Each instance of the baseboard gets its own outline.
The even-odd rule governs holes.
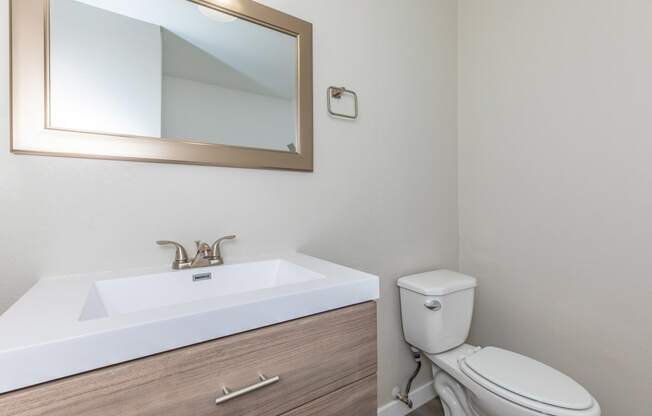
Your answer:
[[[413,390],[409,395],[414,405],[413,409],[409,409],[405,404],[397,400],[392,401],[379,408],[377,412],[378,416],[405,416],[414,409],[421,406],[436,397],[434,389],[432,385],[432,381],[431,381]]]

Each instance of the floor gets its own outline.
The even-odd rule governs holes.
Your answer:
[[[407,416],[442,416],[443,414],[442,408],[439,399],[435,399],[414,410]]]

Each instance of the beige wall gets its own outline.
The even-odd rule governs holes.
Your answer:
[[[459,0],[459,135],[460,269],[480,278],[472,342],[502,346],[533,356],[570,374],[597,396],[607,416],[649,416],[652,411],[652,361],[649,357],[652,332],[652,4],[650,0]]]
[[[119,269],[168,263],[174,253],[154,245],[156,239],[171,238],[189,244],[195,239],[210,239],[229,233],[238,233],[238,241],[223,247],[226,259],[282,249],[293,249],[381,275],[382,291],[379,313],[380,355],[380,404],[389,400],[392,386],[405,379],[412,369],[412,361],[402,341],[395,279],[401,275],[440,266],[457,268],[456,119],[455,1],[451,0],[412,0],[404,3],[391,0],[265,0],[270,5],[315,23],[315,173],[301,173],[10,155],[8,151],[7,102],[7,0],[0,0],[0,266],[0,310],[4,310],[41,276],[98,270]],[[343,84],[359,92],[361,117],[356,123],[327,118],[324,95],[327,86]]]

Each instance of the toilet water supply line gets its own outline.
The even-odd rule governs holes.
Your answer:
[[[410,347],[413,353],[413,358],[417,364],[416,368],[410,377],[408,381],[406,386],[405,393],[398,392],[395,397],[402,402],[411,409],[413,408],[413,401],[409,398],[409,394],[411,389],[412,383],[418,374],[420,370],[422,365],[421,356],[421,351],[413,347]]]

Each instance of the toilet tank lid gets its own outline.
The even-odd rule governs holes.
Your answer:
[[[441,269],[407,276],[400,278],[397,283],[399,287],[403,288],[428,296],[440,296],[475,287],[476,285],[476,279],[471,276],[449,270]]]

